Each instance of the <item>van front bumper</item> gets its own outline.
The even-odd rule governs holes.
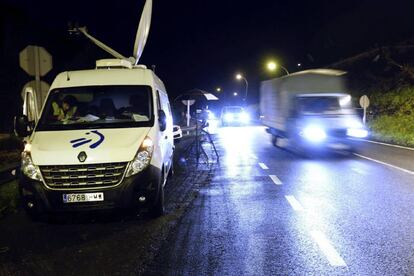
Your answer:
[[[114,187],[105,188],[83,189],[69,189],[53,190],[45,186],[43,182],[30,179],[22,174],[19,179],[19,188],[25,207],[29,209],[33,209],[39,212],[54,212],[77,211],[86,211],[116,209],[128,209],[148,206],[154,202],[158,196],[161,174],[160,169],[150,165],[143,171],[133,176],[124,178],[121,183]],[[84,202],[74,203],[64,203],[63,198],[64,194],[81,194],[83,193],[103,193],[104,197],[103,201]],[[145,197],[145,201],[142,201],[142,197]],[[141,196],[141,202],[139,199]]]

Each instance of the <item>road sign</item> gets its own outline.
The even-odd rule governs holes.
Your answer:
[[[366,111],[370,104],[370,103],[369,99],[367,95],[363,95],[363,97],[362,95],[359,101],[360,105],[363,109],[363,122],[365,125],[366,121]]]
[[[42,47],[30,45],[23,50],[19,53],[19,63],[21,68],[25,71],[31,76],[43,76],[47,74],[52,68],[52,56]]]
[[[187,106],[190,106],[194,104],[195,102],[195,100],[182,100],[182,103]]]
[[[370,103],[369,99],[367,95],[363,95],[363,97],[362,95],[359,101],[361,107],[366,109],[367,108],[369,107]]]

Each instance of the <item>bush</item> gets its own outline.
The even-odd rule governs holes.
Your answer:
[[[404,88],[397,90],[390,91],[385,93],[377,93],[372,95],[371,98],[372,105],[371,110],[375,113],[373,114],[381,116],[386,115],[395,116],[393,115],[401,116],[414,114],[414,87],[404,87]]]
[[[409,146],[414,146],[414,113],[408,115],[386,115],[378,116],[369,123],[372,133],[374,139],[386,142]]]

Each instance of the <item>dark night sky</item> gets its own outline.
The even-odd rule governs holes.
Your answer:
[[[176,95],[195,87],[212,91],[217,85],[229,92],[244,89],[242,84],[234,81],[234,72],[239,71],[245,73],[251,88],[250,102],[254,101],[260,81],[269,77],[263,68],[266,58],[274,57],[290,70],[295,72],[297,62],[301,62],[306,68],[323,66],[376,46],[394,44],[414,37],[414,21],[412,17],[414,6],[413,0],[382,1],[378,0],[340,1],[306,0],[298,1],[260,0],[254,1],[194,0],[180,1],[154,0],[153,16],[150,34],[141,62],[147,65],[155,64],[157,73],[164,81],[171,95]],[[4,65],[0,70],[0,84],[10,89],[0,91],[3,100],[8,99],[15,103],[12,113],[16,110],[16,94],[29,78],[18,67],[18,52],[30,43],[45,46],[53,56],[55,69],[45,78],[50,82],[59,71],[94,67],[94,59],[108,56],[84,38],[69,36],[67,32],[67,22],[72,21],[88,27],[90,33],[125,55],[131,55],[136,30],[144,0],[104,1],[57,1],[3,0],[0,4],[0,56]]]

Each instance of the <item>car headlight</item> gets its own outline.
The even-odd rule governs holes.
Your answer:
[[[324,129],[318,126],[308,126],[303,130],[302,135],[303,137],[312,142],[320,142],[326,139],[327,137],[327,135]]]
[[[40,170],[38,166],[33,163],[30,152],[25,150],[22,154],[21,163],[21,170],[23,174],[31,179],[39,181],[42,181],[42,178]],[[25,149],[26,148],[31,147],[26,145]]]
[[[248,113],[243,112],[243,113],[240,114],[240,118],[242,122],[246,122],[246,123],[250,121],[250,117]]]
[[[358,138],[366,138],[368,135],[368,131],[366,129],[360,128],[350,128],[348,129],[347,130],[347,136]]]
[[[132,161],[130,163],[127,170],[126,177],[128,177],[136,174],[140,172],[146,168],[149,164],[151,160],[153,152],[154,146],[152,140],[148,137],[146,137],[142,143],[136,155]]]
[[[224,117],[225,121],[232,121],[233,119],[233,114],[229,113],[226,113]]]

